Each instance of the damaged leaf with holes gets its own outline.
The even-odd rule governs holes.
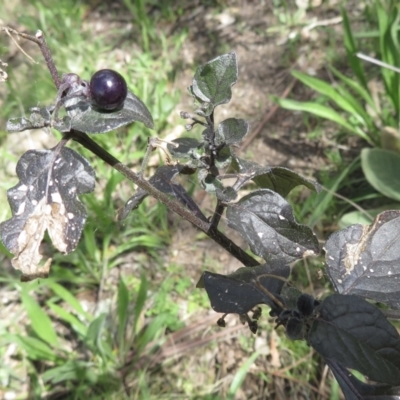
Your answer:
[[[267,260],[280,260],[289,263],[310,255],[315,255],[319,253],[319,245],[317,237],[309,227],[297,223],[294,217],[292,208],[286,200],[278,194],[268,189],[262,189],[253,192],[245,196],[236,203],[232,204],[227,207],[227,218],[229,226],[239,232],[249,245],[253,253]]]
[[[7,195],[12,213],[12,217],[0,225],[1,237],[3,244],[14,256],[12,263],[13,267],[22,272],[21,280],[27,281],[42,277],[47,277],[50,269],[51,259],[47,259],[42,263],[43,256],[40,252],[40,245],[47,230],[55,248],[66,255],[75,249],[78,243],[86,220],[87,214],[84,206],[79,199],[77,195],[93,192],[95,184],[95,173],[86,159],[71,149],[65,147],[60,150],[56,148],[49,150],[31,150],[25,153],[18,162],[16,170],[19,181],[17,185],[7,191]]]
[[[330,236],[325,244],[327,269],[328,275],[338,293],[347,294],[353,294],[384,303],[392,308],[400,309],[400,239],[399,235],[400,229],[400,211],[393,210],[380,213],[371,225],[356,224],[335,233]]]

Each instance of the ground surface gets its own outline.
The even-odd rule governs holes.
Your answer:
[[[339,6],[333,2],[321,4],[317,2],[292,24],[278,22],[285,12],[284,8],[272,7],[269,1],[225,1],[216,8],[205,6],[199,2],[188,2],[186,10],[179,19],[163,28],[171,33],[188,28],[188,35],[175,62],[178,70],[174,85],[183,92],[181,101],[170,115],[171,125],[161,132],[161,138],[175,137],[185,133],[178,115],[180,110],[191,111],[192,101],[186,92],[196,66],[228,51],[236,51],[239,62],[239,82],[234,86],[232,102],[218,109],[216,116],[217,121],[230,117],[245,118],[251,123],[250,140],[245,141],[246,148],[241,154],[263,165],[288,167],[308,177],[315,177],[318,170],[330,167],[324,151],[331,145],[329,134],[317,141],[309,138],[303,116],[280,110],[270,113],[274,106],[271,95],[280,96],[285,92],[295,98],[306,99],[313,95],[300,85],[292,85],[290,70],[294,68],[314,74],[323,74],[326,61],[325,46],[336,34],[340,42]],[[255,337],[243,327],[235,316],[227,317],[228,327],[223,330],[215,326],[216,314],[211,311],[189,313],[183,297],[177,294],[177,301],[181,302],[181,317],[186,327],[183,336],[172,335],[160,351],[157,361],[153,363],[154,373],[148,376],[154,381],[152,393],[159,393],[161,398],[186,398],[185,393],[197,393],[199,399],[211,392],[226,399],[234,375],[256,349],[259,354],[234,399],[328,399],[331,389],[325,366],[312,358],[312,351],[304,345],[302,359],[296,359],[288,341],[272,329],[266,317],[259,332]],[[195,285],[203,269],[224,273],[232,272],[242,265],[207,239],[200,237],[197,231],[174,215],[169,215],[169,221],[173,234],[170,246],[162,255],[165,265],[178,264]],[[193,196],[201,207],[212,212],[213,204],[199,190]],[[47,137],[40,134],[29,137],[29,146],[42,147]],[[15,149],[26,144],[11,138],[3,144]],[[128,255],[126,259],[127,271],[140,256]],[[163,275],[158,270],[152,277],[162,285]],[[298,12],[299,8],[293,4],[290,8],[290,13]],[[88,18],[94,21],[97,15],[95,10]],[[312,28],[312,23],[322,22],[321,26]],[[240,237],[233,235],[235,242],[241,243]]]

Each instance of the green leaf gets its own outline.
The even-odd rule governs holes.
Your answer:
[[[193,80],[193,84],[190,91],[206,105],[200,109],[203,109],[205,115],[210,115],[215,107],[221,104],[225,104],[229,102],[232,96],[231,87],[237,82],[238,72],[237,58],[235,51],[218,57],[201,66],[197,69]]]
[[[369,183],[379,192],[388,197],[397,201],[400,201],[400,155],[396,153],[387,150],[375,148],[364,148],[361,153],[361,163],[364,174]]]
[[[356,55],[358,50],[354,40],[351,28],[345,9],[341,7],[341,12],[343,20],[344,40],[344,44],[347,54],[348,61],[353,71],[360,83],[366,90],[368,89],[366,76],[360,59]]]
[[[93,366],[93,362],[88,362],[76,360],[69,360],[61,365],[47,370],[41,375],[41,379],[46,383],[50,382],[54,385],[61,383],[61,382],[72,381],[86,382],[92,385],[96,384],[101,377]]]
[[[335,122],[357,135],[361,137],[372,144],[370,139],[367,134],[360,129],[352,125],[344,118],[330,107],[325,106],[314,102],[300,102],[288,99],[280,99],[276,98],[277,103],[282,107],[286,109],[298,111],[302,111],[307,112],[312,114]]]
[[[104,313],[102,313],[90,323],[90,324],[87,331],[86,339],[94,344],[97,344],[101,339],[102,332],[104,328],[104,326],[105,320],[107,315]]]
[[[368,87],[366,88],[364,87],[355,80],[348,77],[343,74],[338,70],[332,66],[329,66],[329,68],[336,77],[337,77],[345,84],[357,94],[373,109],[377,112],[376,105],[369,91]]]
[[[372,209],[368,209],[363,211],[360,210],[352,211],[343,215],[338,223],[340,229],[343,229],[351,225],[358,224],[367,225],[371,224],[376,216],[381,213],[387,210],[400,210],[400,203],[393,203],[395,204],[390,204],[380,207]]]
[[[36,301],[24,288],[21,292],[21,296],[22,302],[30,320],[32,328],[39,337],[46,342],[51,345],[56,347],[59,343],[57,335],[53,327],[50,319],[47,314]]]
[[[140,329],[141,328],[137,326],[141,314],[144,308],[146,299],[147,297],[147,281],[146,277],[143,273],[141,277],[141,282],[137,296],[133,312],[134,312],[134,320],[133,324],[134,332],[137,333]]]
[[[375,5],[378,18],[380,48],[382,56],[382,60],[388,64],[399,67],[400,66],[399,45],[397,37],[398,33],[397,31],[399,22],[398,17],[399,19],[398,7],[391,5],[385,7],[379,2],[375,2]],[[381,73],[384,80],[386,93],[390,99],[393,107],[398,115],[400,105],[399,101],[399,90],[400,78],[398,73],[387,68],[382,68]]]
[[[27,354],[29,358],[36,360],[44,360],[55,361],[57,357],[56,356],[54,350],[52,349],[45,343],[42,340],[32,337],[17,335],[10,334],[6,334],[3,338],[10,341],[18,344]]]
[[[249,128],[249,125],[247,121],[243,119],[230,118],[223,121],[218,125],[216,133],[216,138],[215,142],[217,146],[223,143],[229,146],[240,143],[248,132]]]
[[[167,314],[162,314],[155,317],[141,333],[137,338],[136,343],[137,349],[137,353],[140,354],[150,342],[154,341],[157,337],[164,332],[166,323],[168,316]],[[160,344],[155,344],[156,349]]]
[[[129,297],[129,293],[127,288],[122,278],[121,278],[119,282],[118,289],[117,307],[118,319],[118,334],[119,346],[123,347],[125,340],[125,336],[128,317]]]
[[[51,288],[53,292],[69,305],[79,316],[87,319],[91,317],[82,307],[81,303],[79,301],[71,292],[61,285],[50,279],[46,281],[47,286]]]
[[[87,333],[87,326],[84,324],[77,318],[71,313],[64,308],[59,306],[56,304],[48,302],[47,304],[50,309],[56,314],[57,314],[60,319],[70,324],[74,331],[78,333],[80,336],[85,337]]]
[[[315,226],[324,216],[330,204],[335,193],[338,189],[342,183],[347,178],[350,173],[358,168],[359,162],[359,157],[356,157],[351,164],[347,166],[325,191],[318,196],[318,202],[313,210],[308,223],[311,227]]]
[[[231,383],[228,394],[228,398],[230,399],[234,399],[236,393],[239,389],[243,383],[245,378],[246,378],[248,372],[260,354],[258,351],[252,354],[243,364],[238,370],[235,375]]]
[[[357,111],[352,103],[345,97],[339,94],[337,90],[330,84],[322,80],[302,73],[297,71],[293,71],[292,75],[299,80],[314,90],[329,98],[345,111],[346,111],[354,115],[358,115]]]

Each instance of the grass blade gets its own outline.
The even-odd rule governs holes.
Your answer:
[[[301,111],[310,113],[316,116],[324,118],[333,121],[355,134],[361,137],[365,140],[372,144],[373,144],[371,140],[368,135],[359,128],[353,126],[349,123],[339,114],[331,108],[314,102],[300,102],[288,99],[284,99],[274,98],[280,106],[286,109],[297,111]]]
[[[376,9],[378,18],[380,46],[382,61],[394,66],[399,66],[399,60],[400,62],[397,35],[397,28],[399,15],[398,8],[392,5],[386,9],[384,7],[380,2],[376,2]],[[382,67],[381,73],[384,80],[386,92],[388,94],[397,116],[399,112],[399,74],[391,70]]]
[[[121,278],[119,282],[118,291],[117,305],[118,321],[118,342],[119,346],[122,350],[121,353],[124,354],[126,329],[128,318],[129,297],[129,293],[127,288],[122,278]]]
[[[79,301],[71,292],[61,285],[50,279],[46,282],[48,287],[61,299],[67,303],[80,317],[84,317],[86,319],[91,319],[90,315],[83,309],[81,304]]]
[[[367,82],[362,64],[356,54],[358,50],[355,43],[354,38],[352,34],[351,28],[346,11],[342,7],[341,12],[343,20],[344,38],[344,44],[347,54],[349,63],[360,84],[367,90]]]
[[[74,331],[78,333],[80,336],[85,337],[87,333],[87,327],[72,314],[63,308],[59,306],[56,304],[48,302],[47,304],[50,309],[62,320],[70,324]]]
[[[238,370],[235,375],[231,383],[228,394],[228,399],[234,399],[237,391],[240,387],[245,379],[248,372],[251,367],[260,354],[259,352],[256,352],[252,354]]]
[[[327,97],[333,101],[341,108],[346,111],[356,116],[360,116],[352,103],[345,97],[339,94],[337,90],[330,84],[320,79],[312,77],[308,75],[301,73],[297,71],[293,71],[292,74],[293,76],[314,90]]]
[[[357,94],[372,108],[376,111],[376,106],[370,93],[368,88],[366,89],[356,81],[355,80],[348,77],[343,74],[338,70],[332,66],[329,66],[329,68],[336,77],[338,78],[351,89]]]
[[[7,334],[2,338],[13,343],[17,343],[27,354],[30,359],[37,360],[41,360],[55,361],[57,357],[52,349],[45,343],[42,340],[32,337],[11,334]]]
[[[144,274],[142,274],[140,287],[137,295],[135,304],[134,309],[134,318],[133,327],[135,334],[136,332],[137,334],[140,329],[137,325],[142,311],[144,307],[147,296],[147,282],[146,278]]]
[[[32,328],[38,336],[44,341],[49,344],[53,346],[58,346],[58,338],[56,333],[52,325],[50,318],[37,302],[26,290],[21,290],[21,296],[22,302],[30,320]]]

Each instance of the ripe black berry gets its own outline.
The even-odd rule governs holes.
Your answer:
[[[90,81],[90,91],[92,104],[99,109],[111,111],[120,108],[127,97],[127,87],[125,79],[116,71],[108,69],[104,69],[96,72],[92,77]]]

